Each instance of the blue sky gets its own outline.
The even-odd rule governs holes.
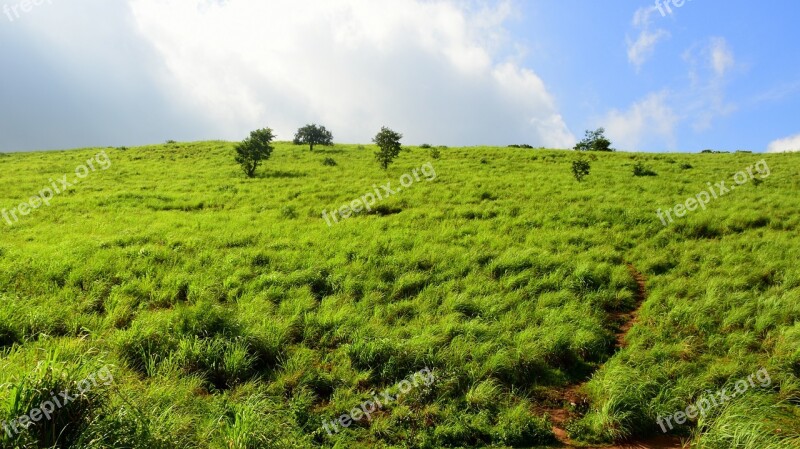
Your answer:
[[[688,0],[681,6],[662,6],[663,16],[653,1],[617,2],[559,1],[297,0],[40,0],[26,9],[22,0],[0,0],[0,152],[92,146],[131,146],[168,140],[241,139],[252,129],[269,126],[287,141],[297,127],[313,121],[327,125],[340,142],[367,142],[383,124],[403,132],[407,143],[462,145],[525,143],[567,149],[588,129],[603,126],[618,149],[634,151],[697,151],[707,148],[726,150],[783,151],[800,149],[800,123],[795,119],[800,101],[799,4],[785,0],[769,3]]]
[[[672,14],[664,17],[656,10],[649,16],[649,25],[634,25],[633,18],[640,8],[655,8],[655,2],[627,2],[624,7],[608,2],[562,0],[557,2],[519,2],[522,19],[509,21],[510,34],[518,36],[531,50],[523,61],[549,83],[565,119],[573,130],[603,125],[610,109],[628,112],[650,95],[664,93],[664,102],[679,118],[674,131],[674,145],[656,134],[642,142],[646,150],[696,151],[704,148],[765,150],[772,141],[798,134],[800,125],[796,120],[800,97],[800,30],[795,24],[800,15],[800,3],[784,1],[762,4],[751,2],[718,2],[691,0],[679,7],[671,6]],[[717,77],[704,52],[713,43],[723,43],[733,60],[723,76]],[[637,64],[628,59],[628,49],[643,33],[660,36],[641,63]]]

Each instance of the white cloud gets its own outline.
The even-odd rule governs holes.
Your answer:
[[[656,44],[661,40],[669,36],[668,32],[664,30],[658,30],[654,32],[646,31],[642,31],[636,41],[628,43],[628,60],[638,69],[651,57],[654,52]]]
[[[772,102],[781,101],[793,96],[800,92],[800,81],[793,81],[776,85],[758,94],[751,98],[752,103]]]
[[[683,58],[689,67],[689,77],[694,85],[698,84],[704,81],[720,83],[724,81],[729,74],[731,69],[736,66],[735,56],[726,39],[722,37],[712,37],[704,41],[696,43],[688,48],[683,54]]]
[[[684,52],[683,57],[689,67],[688,74],[691,84],[685,109],[688,115],[692,117],[692,126],[695,131],[703,131],[710,128],[717,117],[725,116],[733,112],[737,109],[736,105],[727,100],[726,89],[732,69],[736,67],[735,55],[724,37],[713,37],[702,43],[694,45]]]
[[[768,147],[767,152],[771,153],[792,152],[796,152],[800,151],[800,134],[795,135],[781,139],[776,140],[770,143]]]
[[[725,39],[720,37],[716,37],[711,39],[709,47],[710,62],[716,75],[720,77],[724,76],[734,65],[735,61],[734,56]]]
[[[676,86],[649,94],[633,104],[626,110],[622,111],[615,109],[608,112],[597,125],[606,127],[610,138],[622,149],[644,151],[662,151],[666,149],[676,149],[676,130],[683,124],[687,124],[697,133],[710,129],[717,118],[725,116],[736,110],[736,105],[726,99],[726,86],[736,64],[735,56],[727,41],[721,37],[714,37],[692,46],[682,54],[687,65],[689,84],[684,86]],[[642,8],[634,17],[634,25],[645,28],[649,27],[652,8]]]
[[[642,100],[635,103],[626,111],[612,110],[603,118],[602,123],[606,128],[608,136],[617,149],[633,151],[662,151],[673,148],[675,144],[675,128],[679,121],[679,117],[667,103],[667,91],[651,94]]]
[[[636,11],[633,18],[632,24],[639,32],[638,37],[634,40],[627,38],[627,50],[628,60],[639,70],[644,63],[653,55],[656,45],[661,41],[670,37],[670,33],[663,29],[651,30],[651,15],[657,12],[657,8],[651,6],[641,8]]]
[[[131,0],[131,10],[142,35],[158,50],[169,75],[162,80],[176,100],[192,110],[202,111],[218,125],[221,138],[238,139],[255,127],[270,125],[282,139],[289,139],[297,127],[308,122],[320,122],[333,130],[337,141],[367,142],[382,125],[388,125],[405,134],[407,142],[461,144],[528,142],[532,144],[562,147],[572,146],[574,140],[544,83],[534,72],[498,58],[507,38],[502,26],[512,10],[507,2],[473,11],[464,2],[413,0],[374,1],[364,0],[321,1],[301,0],[241,0],[234,2],[207,0]]]

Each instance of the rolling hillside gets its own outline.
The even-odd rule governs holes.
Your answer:
[[[800,154],[591,154],[591,174],[578,183],[571,173],[574,151],[477,147],[440,149],[439,159],[426,149],[409,146],[386,172],[375,163],[372,146],[348,145],[314,149],[281,142],[253,180],[244,177],[233,159],[233,143],[218,141],[0,155],[0,393],[1,447],[144,448],[557,447],[564,443],[596,447],[667,439],[676,448],[681,440],[701,449],[800,447],[800,213]],[[633,176],[637,163],[656,176]]]

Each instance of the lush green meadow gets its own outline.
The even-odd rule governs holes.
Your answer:
[[[0,155],[0,209],[11,210],[104,150],[110,162],[12,225],[0,216],[0,418],[8,424],[64,389],[87,391],[20,433],[4,429],[0,447],[147,448],[556,447],[551,410],[568,409],[566,428],[575,444],[605,445],[662,434],[657,421],[764,368],[770,384],[757,384],[696,420],[669,430],[701,449],[800,447],[800,194],[800,154],[659,154],[597,153],[589,176],[577,183],[569,170],[576,152],[502,148],[444,148],[437,160],[425,149],[410,146],[386,172],[376,164],[371,146],[342,145],[314,150],[281,142],[254,179],[245,178],[233,159],[233,142],[199,142],[120,149],[97,149]],[[732,176],[763,159],[769,164],[770,176],[749,182],[665,227],[656,214]],[[367,210],[329,226],[321,216],[388,183],[400,187],[400,177],[428,164],[435,170]],[[397,397],[399,382],[428,367],[433,382],[420,383],[351,426],[328,432],[331,422],[388,388]],[[637,270],[646,280],[647,295],[622,349],[616,348],[621,315],[641,306]],[[557,392],[575,387],[587,402],[566,405]],[[81,388],[81,382],[106,367],[114,379]],[[633,166],[641,161],[658,176],[633,177]]]

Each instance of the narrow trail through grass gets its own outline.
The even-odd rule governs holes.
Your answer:
[[[623,348],[627,345],[626,341],[626,337],[629,332],[636,323],[638,318],[640,308],[647,299],[646,280],[644,276],[631,264],[627,264],[628,269],[637,284],[637,290],[635,295],[636,303],[635,308],[628,312],[618,312],[613,315],[613,320],[619,324],[619,329],[616,335],[615,352]]]
[[[588,407],[588,399],[580,392],[588,379],[578,384],[570,385],[558,390],[554,397],[554,401],[559,407],[550,408],[546,410],[553,422],[553,432],[558,440],[564,447],[571,448],[575,447],[568,434],[566,427],[567,422],[575,415],[576,411],[582,410]],[[644,275],[636,269],[634,265],[628,263],[627,267],[637,284],[635,307],[629,311],[621,311],[611,314],[611,321],[618,324],[619,329],[615,335],[615,354],[627,345],[626,337],[638,320],[639,312],[647,298],[646,279]],[[635,441],[624,445],[600,446],[606,449],[687,449],[677,437],[660,436],[646,441]]]

